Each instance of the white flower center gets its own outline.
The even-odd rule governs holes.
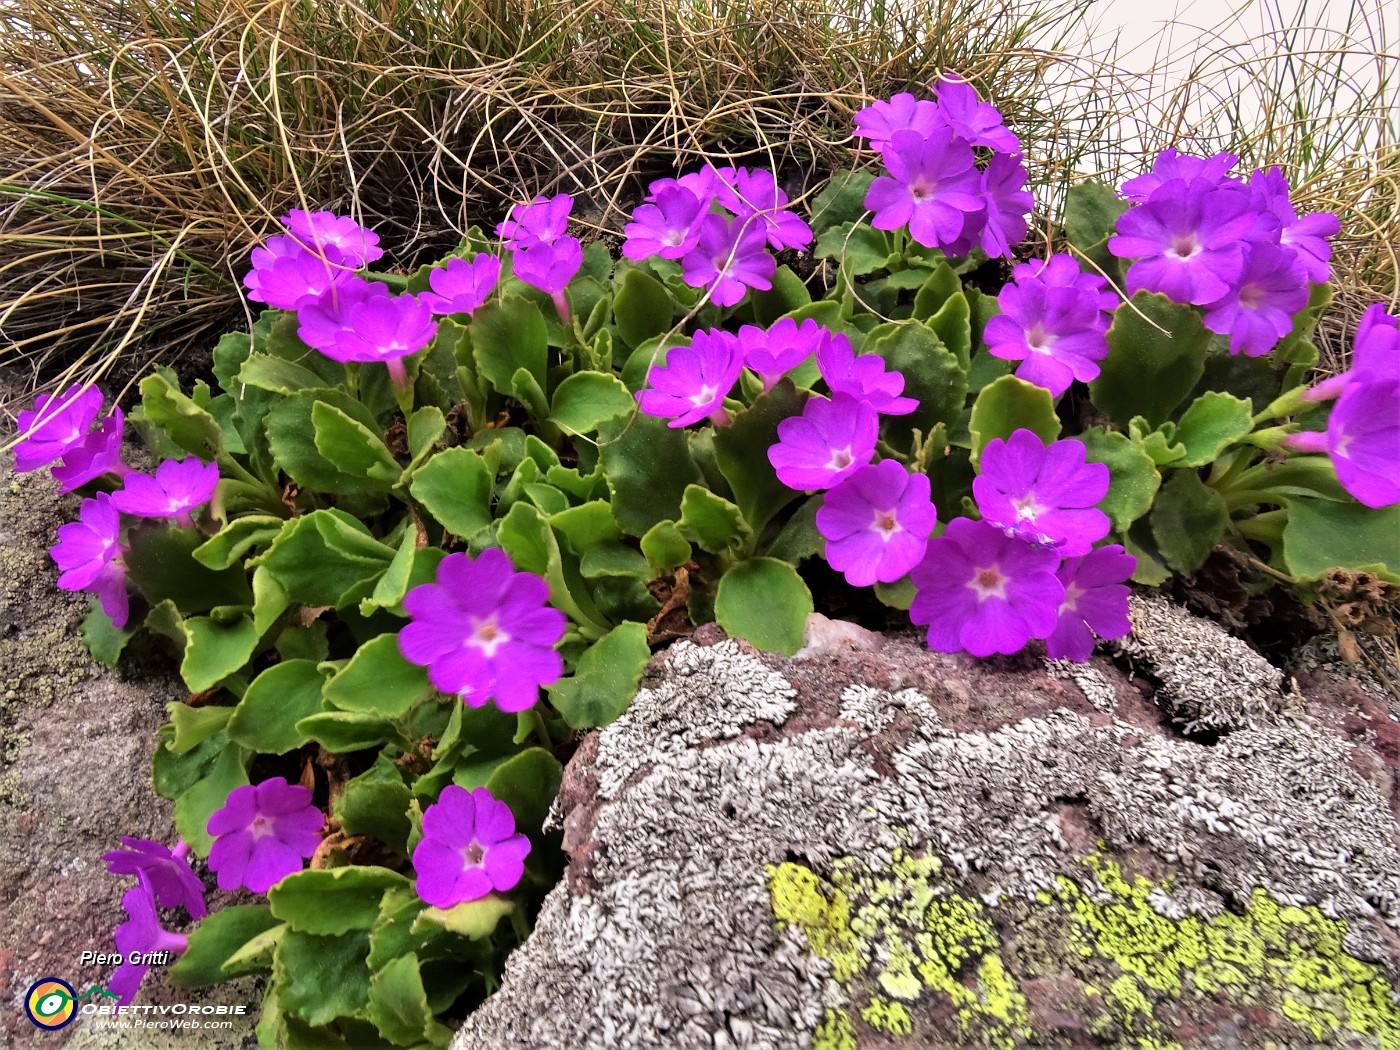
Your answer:
[[[837,449],[833,449],[826,468],[835,471],[844,470],[852,464],[854,460],[850,445]]]
[[[895,509],[894,510],[876,511],[870,529],[880,535],[883,541],[888,542],[894,534],[904,530],[898,521]]]
[[[1040,513],[1044,512],[1045,508],[1039,504],[1033,492],[1019,499],[1012,499],[1012,505],[1016,512],[1018,521],[1034,523]]]
[[[500,627],[496,620],[495,613],[485,619],[477,622],[466,644],[479,648],[488,659],[494,658],[499,647],[511,640],[511,636]]]
[[[1009,578],[1003,574],[996,564],[988,567],[978,568],[967,585],[976,593],[979,603],[990,598],[1006,599],[1005,588]]]
[[[717,386],[713,385],[703,385],[698,392],[690,396],[689,401],[698,408],[709,403],[713,400],[718,392]]]
[[[466,867],[474,867],[479,866],[483,862],[485,851],[483,846],[474,838],[462,851],[463,860]]]
[[[1026,341],[1029,348],[1034,352],[1045,354],[1050,354],[1050,348],[1056,340],[1056,336],[1046,331],[1042,324],[1037,322],[1026,332]]]
[[[1201,246],[1194,233],[1174,236],[1167,254],[1175,256],[1179,259],[1186,260],[1193,258],[1201,253]]]

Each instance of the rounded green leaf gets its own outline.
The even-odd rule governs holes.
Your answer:
[[[1211,339],[1196,308],[1171,302],[1165,295],[1141,291],[1115,311],[1113,323],[1107,335],[1110,353],[1101,364],[1100,375],[1089,384],[1094,405],[1124,427],[1135,416],[1142,415],[1153,428],[1166,420],[1193,389],[1203,373]]]
[[[555,391],[549,420],[561,428],[577,434],[592,433],[604,421],[632,411],[637,403],[622,381],[615,374],[587,371],[576,373],[563,380]],[[629,277],[639,272],[631,270]]]
[[[704,550],[715,554],[740,543],[750,531],[737,506],[701,486],[689,485],[682,498],[682,518],[678,524],[682,532],[691,538]]]
[[[1198,467],[1211,463],[1229,446],[1249,434],[1253,429],[1251,400],[1238,398],[1223,392],[1209,391],[1204,393],[1191,404],[1176,425],[1175,440],[1185,447],[1185,457],[1171,465],[1182,467]]]
[[[491,523],[492,474],[482,455],[470,449],[458,447],[445,450],[435,455],[415,472],[410,488],[411,496],[423,505],[436,520],[454,534],[469,539]]]
[[[1153,539],[1170,567],[1178,573],[1189,574],[1199,569],[1217,543],[1223,538],[1228,521],[1228,513],[1223,500],[1216,491],[1206,486],[1194,470],[1178,470],[1172,472],[1157,495],[1149,520]]]
[[[1341,503],[1317,499],[1295,498],[1289,501],[1288,521],[1283,533],[1284,553],[1288,571],[1297,581],[1318,580],[1334,567],[1352,572],[1373,571],[1392,582],[1400,582],[1400,504],[1376,509],[1355,502]]]
[[[384,867],[354,865],[328,869],[306,869],[287,876],[269,890],[267,895],[273,916],[288,924],[292,930],[310,934],[337,936],[355,929],[371,929],[379,914],[381,900],[387,890],[407,885],[405,877]]]
[[[1109,516],[1114,531],[1124,532],[1138,519],[1149,511],[1160,483],[1160,475],[1151,457],[1145,451],[1124,435],[1093,426],[1077,437],[1086,447],[1086,462],[1104,463],[1109,468],[1110,480],[1108,492],[1097,506]]]
[[[980,391],[973,405],[969,427],[973,441],[972,456],[974,465],[978,463],[983,449],[995,438],[1005,439],[1019,429],[1030,429],[1048,445],[1058,437],[1061,426],[1048,390],[1008,374],[989,384]]]
[[[715,598],[715,614],[718,622],[730,636],[744,638],[757,648],[792,655],[802,646],[807,617],[813,610],[813,600],[808,587],[791,565],[773,558],[761,557],[743,562],[733,567],[721,578]]]
[[[218,983],[234,975],[223,970],[224,963],[238,953],[246,944],[280,925],[266,905],[230,905],[213,912],[199,922],[189,934],[187,947],[167,972],[172,983],[183,988],[195,988]]]
[[[642,271],[634,268],[626,272],[614,301],[613,312],[619,333],[628,346],[636,347],[646,340],[663,333],[670,328],[675,304],[662,282]]]
[[[615,628],[583,653],[572,676],[546,687],[553,705],[573,729],[606,725],[625,711],[635,693],[650,656],[645,623],[627,622]]]
[[[181,675],[191,692],[199,692],[211,688],[224,678],[243,667],[251,657],[259,639],[259,634],[251,617],[244,616],[229,624],[221,623],[209,617],[194,617],[185,622],[187,641],[180,669]]]
[[[347,664],[325,683],[324,696],[327,702],[342,710],[374,714],[383,718],[395,718],[405,713],[414,702],[431,690],[425,668],[409,662],[401,655],[396,634],[383,634],[361,645]]]
[[[284,754],[301,746],[309,739],[295,728],[298,720],[322,712],[324,676],[314,661],[306,659],[290,659],[269,667],[255,678],[234,710],[228,726],[230,740],[261,753]]]

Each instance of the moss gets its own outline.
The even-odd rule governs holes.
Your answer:
[[[1094,856],[1085,860],[1085,878],[1102,888],[1091,896],[1072,879],[1062,878],[1056,891],[1016,904],[1007,915],[995,915],[977,899],[956,893],[936,856],[897,850],[889,866],[875,871],[848,857],[836,862],[829,882],[802,865],[789,863],[767,869],[775,917],[804,931],[814,952],[827,959],[853,1013],[830,1009],[815,1036],[819,1050],[848,1050],[859,1044],[852,1015],[882,1035],[906,1036],[923,1026],[954,1027],[942,1036],[990,1047],[1020,1046],[1032,1037],[1031,1009],[1019,982],[1037,973],[1068,972],[1076,979],[1081,1001],[1104,1004],[1085,1015],[1086,1031],[1144,1050],[1180,1050],[1163,1006],[1185,1003],[1189,1015],[1200,1016],[1213,1003],[1263,1007],[1276,1017],[1281,1038],[1291,1023],[1298,1038],[1324,1042],[1352,1034],[1374,1037],[1381,1050],[1400,1050],[1400,1013],[1383,970],[1345,951],[1346,923],[1309,907],[1285,906],[1257,888],[1243,911],[1172,919],[1153,910],[1152,899],[1172,887],[1125,874],[1117,864]],[[1017,927],[1017,950],[1009,952],[1001,941],[997,920]]]

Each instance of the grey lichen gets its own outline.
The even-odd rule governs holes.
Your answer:
[[[590,880],[568,880],[550,894],[532,936],[508,962],[504,988],[469,1019],[454,1046],[800,1047],[843,994],[827,963],[790,926],[775,931],[767,881],[771,866],[795,863],[828,875],[841,857],[877,872],[910,849],[924,849],[990,907],[1011,899],[1028,903],[1074,879],[1086,899],[1111,902],[1111,889],[1084,875],[1086,853],[1148,855],[1168,879],[1150,906],[1165,918],[1212,917],[1263,887],[1279,901],[1318,904],[1325,913],[1353,920],[1347,948],[1379,960],[1390,950],[1377,921],[1400,928],[1400,867],[1389,809],[1376,790],[1347,765],[1347,745],[1312,723],[1283,718],[1250,728],[1244,713],[1262,712],[1279,682],[1216,636],[1200,651],[1209,667],[1193,679],[1190,661],[1165,658],[1164,643],[1149,634],[1156,672],[1178,692],[1230,690],[1242,717],[1214,748],[1120,718],[1061,709],[991,731],[955,733],[938,714],[940,700],[977,685],[942,679],[888,693],[836,666],[820,671],[846,681],[836,710],[819,711],[789,683],[811,673],[810,662],[761,661],[734,643],[677,647],[625,716],[601,732],[592,772],[606,801],[579,802],[571,818],[588,826]],[[911,664],[899,641],[850,656],[851,665],[896,680]],[[743,731],[756,719],[770,725],[759,735]],[[1096,671],[1104,689],[1127,688]]]

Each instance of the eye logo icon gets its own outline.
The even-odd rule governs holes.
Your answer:
[[[47,1030],[56,1030],[64,1027],[72,1021],[76,1012],[76,995],[71,985],[57,978],[43,978],[30,987],[25,999],[25,1010],[30,1021],[39,1028]]]

